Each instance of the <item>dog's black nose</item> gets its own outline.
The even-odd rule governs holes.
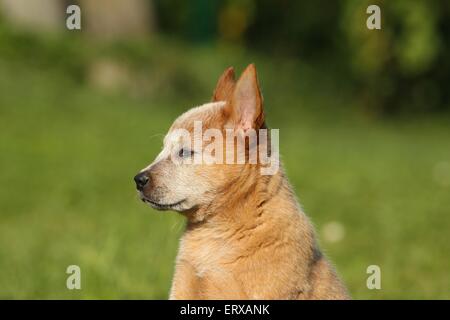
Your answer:
[[[142,172],[138,174],[134,177],[134,180],[136,184],[136,188],[140,191],[142,191],[148,182],[149,181],[149,177],[146,174],[146,172]]]

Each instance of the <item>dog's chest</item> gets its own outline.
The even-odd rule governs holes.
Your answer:
[[[179,259],[189,262],[195,270],[198,277],[203,277],[208,274],[216,274],[226,272],[230,266],[228,262],[232,261],[237,252],[236,248],[231,244],[219,238],[215,237],[207,238],[206,236],[186,235],[181,241],[178,258]]]

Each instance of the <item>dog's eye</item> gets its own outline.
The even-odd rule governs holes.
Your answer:
[[[189,149],[185,148],[181,148],[178,153],[179,157],[182,158],[188,158],[194,155],[195,152]]]

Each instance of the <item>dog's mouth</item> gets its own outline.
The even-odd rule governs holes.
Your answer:
[[[159,210],[167,210],[174,209],[186,201],[186,199],[181,200],[177,202],[169,204],[160,203],[149,199],[141,194],[140,196],[141,200],[145,203],[147,203],[152,207]]]

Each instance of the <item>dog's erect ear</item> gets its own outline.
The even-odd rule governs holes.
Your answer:
[[[212,99],[213,102],[220,101],[230,101],[232,96],[235,84],[235,75],[233,67],[228,67],[224,72],[219,79],[215,89],[214,92]]]
[[[232,102],[228,108],[231,108],[230,113],[233,121],[237,128],[246,131],[251,128],[256,129],[260,129],[264,122],[263,103],[257,77],[256,69],[254,64],[250,64],[244,71],[235,86],[232,99]]]

